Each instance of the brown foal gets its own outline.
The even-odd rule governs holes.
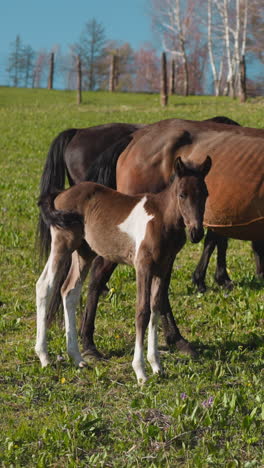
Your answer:
[[[169,186],[158,194],[145,194],[133,196],[126,195],[92,182],[83,182],[60,193],[46,196],[39,201],[44,222],[50,227],[51,237],[51,250],[49,258],[36,286],[37,298],[37,339],[35,349],[43,367],[49,363],[46,340],[48,312],[52,313],[53,298],[57,293],[59,285],[64,309],[67,350],[76,365],[82,367],[86,364],[79,351],[75,319],[76,309],[80,296],[82,284],[89,270],[95,256],[99,255],[113,262],[127,264],[135,267],[137,283],[136,329],[135,351],[132,365],[140,384],[146,381],[143,351],[144,337],[147,326],[149,326],[147,358],[154,373],[161,373],[161,368],[157,345],[157,325],[159,313],[162,311],[164,298],[164,283],[176,255],[186,242],[185,226],[187,228],[192,242],[199,242],[203,236],[203,217],[208,193],[204,179],[210,170],[211,160],[209,155],[202,164],[184,163],[179,156],[174,164],[175,174]],[[65,270],[66,274],[62,279],[61,272]]]

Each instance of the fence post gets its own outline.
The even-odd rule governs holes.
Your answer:
[[[50,63],[49,72],[48,85],[48,89],[53,89],[53,85],[54,71],[54,53],[52,52],[50,56]]]
[[[109,84],[109,90],[110,92],[114,92],[115,91],[117,86],[118,86],[118,56],[115,54],[114,53],[111,57],[110,71]]]
[[[171,61],[171,65],[170,82],[170,95],[171,95],[175,94],[175,61],[173,58]]]
[[[162,53],[161,64],[161,84],[160,97],[162,107],[167,106],[168,100],[168,94],[167,75],[167,70],[166,53],[164,52]]]
[[[240,62],[239,67],[239,76],[240,84],[239,82],[240,94],[240,102],[245,102],[247,98],[246,87],[246,67],[245,56],[243,55]]]
[[[77,103],[78,105],[81,104],[82,100],[82,69],[80,56],[78,54],[77,59]]]

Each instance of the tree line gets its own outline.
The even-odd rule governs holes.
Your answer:
[[[245,91],[246,77],[246,64],[253,60],[264,63],[264,9],[263,0],[179,0],[149,0],[149,11],[154,31],[167,58],[167,71],[170,83],[170,90],[178,94],[204,94],[208,91],[217,95],[239,96]],[[40,87],[51,85],[51,66],[66,89],[77,89],[78,69],[81,62],[82,78],[82,89],[87,90],[105,89],[124,91],[136,91],[155,92],[159,91],[162,72],[160,53],[148,44],[135,52],[129,43],[123,43],[106,39],[104,26],[93,19],[86,23],[78,41],[72,45],[66,55],[61,54],[59,46],[52,51],[34,51],[31,46],[23,44],[19,35],[11,45],[7,69],[11,86]],[[248,90],[258,87],[261,81],[247,79]]]

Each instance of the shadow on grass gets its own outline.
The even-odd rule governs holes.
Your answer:
[[[194,342],[193,344],[199,355],[204,357],[211,358],[218,358],[220,353],[220,359],[225,359],[226,354],[237,351],[241,353],[240,355],[241,359],[246,360],[245,353],[242,351],[249,350],[256,350],[264,346],[264,335],[258,335],[254,333],[250,333],[245,340],[237,341],[227,340],[223,343],[211,344],[203,344],[200,342]]]
[[[258,291],[259,290],[264,290],[264,279],[260,278],[254,276],[254,277],[247,278],[247,277],[244,278],[240,281],[234,284],[234,288],[236,285],[240,287]]]

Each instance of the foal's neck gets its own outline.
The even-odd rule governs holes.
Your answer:
[[[173,181],[171,185],[170,185],[165,189],[161,192],[155,195],[158,203],[163,214],[164,225],[169,229],[179,229],[184,226],[183,219],[179,208],[178,197],[177,182]]]

